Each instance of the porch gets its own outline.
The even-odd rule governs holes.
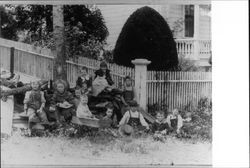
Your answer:
[[[201,39],[197,40],[193,38],[187,38],[183,39],[176,39],[176,46],[179,57],[182,56],[183,56],[186,58],[197,61],[197,65],[203,67],[210,67],[209,60],[210,57],[212,52],[211,51],[211,40],[205,40]]]

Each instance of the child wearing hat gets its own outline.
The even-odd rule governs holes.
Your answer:
[[[26,92],[25,97],[23,102],[24,104],[24,110],[27,114],[29,118],[28,122],[28,126],[29,132],[31,131],[33,126],[39,123],[44,123],[48,122],[48,120],[46,114],[44,110],[45,103],[46,101],[44,97],[44,91],[43,93],[40,89],[40,85],[38,81],[34,81],[36,82],[31,83],[32,90]]]
[[[145,120],[143,116],[139,111],[138,109],[138,105],[135,101],[130,103],[130,107],[129,109],[124,115],[119,123],[119,126],[121,126],[125,124],[127,124],[134,128],[135,129],[146,128],[147,130],[149,129],[149,125],[148,124]]]
[[[56,117],[57,122],[61,123],[62,122],[65,120],[66,122],[70,122],[72,118],[72,115],[75,114],[75,99],[71,93],[67,90],[67,82],[66,82],[63,80],[60,79],[55,82],[55,89],[56,89],[51,99],[51,102],[50,111],[55,111]]]

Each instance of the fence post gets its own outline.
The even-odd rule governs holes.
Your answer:
[[[136,60],[132,60],[132,62],[135,66],[135,96],[136,100],[140,106],[141,107],[145,110],[147,110],[147,98],[146,93],[147,95],[147,84],[146,86],[147,78],[147,65],[151,63],[151,61],[149,61],[146,59],[134,59]]]
[[[14,53],[15,49],[16,48],[12,47],[10,49],[10,71],[12,77],[14,74]]]

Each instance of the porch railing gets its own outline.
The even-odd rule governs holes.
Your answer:
[[[187,58],[194,59],[201,59],[205,58],[205,59],[210,57],[211,53],[211,40],[197,40],[190,38],[192,39],[177,39],[175,40],[176,42],[177,51],[179,56],[182,55],[183,55]]]

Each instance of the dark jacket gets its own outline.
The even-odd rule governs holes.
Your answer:
[[[112,79],[110,74],[110,70],[107,69],[105,75],[107,81],[109,85],[113,85],[114,83]],[[95,79],[97,77],[97,73],[100,71],[101,71],[103,70],[99,69],[95,72]]]
[[[80,77],[78,77],[76,82],[76,86],[78,86],[82,88],[83,82],[84,82],[82,78]],[[86,81],[88,89],[90,86],[91,88],[92,83],[92,80],[90,76],[88,81],[87,79]]]
[[[76,103],[75,98],[73,96],[69,91],[66,91],[63,93],[62,94],[56,91],[53,95],[53,97],[51,99],[51,105],[54,106],[58,103],[63,103],[65,101],[69,102],[69,103],[74,105],[75,107]]]

